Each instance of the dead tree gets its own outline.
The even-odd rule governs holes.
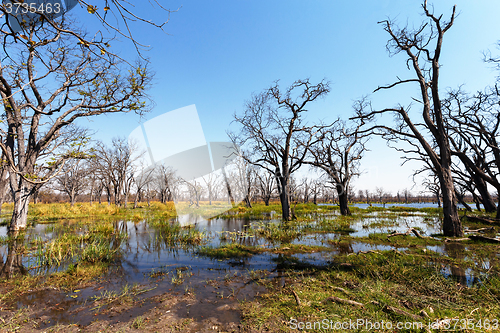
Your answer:
[[[428,175],[428,176],[422,183],[426,190],[432,194],[436,200],[437,204],[440,209],[442,207],[441,202],[441,190],[439,180],[437,176],[433,173],[432,173]]]
[[[88,166],[84,161],[78,159],[67,162],[63,168],[61,173],[55,178],[55,182],[57,186],[57,189],[67,194],[71,205],[73,207],[78,197],[87,189],[88,183],[87,175],[90,173]]]
[[[500,190],[500,181],[498,177],[500,170],[500,147],[498,143],[498,136],[500,132],[500,115],[499,111],[500,95],[499,88],[495,87],[488,92],[479,92],[472,96],[465,94],[459,90],[450,92],[446,101],[445,107],[448,112],[448,123],[453,151],[453,155],[457,156],[470,176],[481,196],[485,210],[490,212],[495,210],[495,205],[485,183],[491,184],[496,190]],[[500,204],[496,206],[497,218],[500,218]]]
[[[276,188],[276,179],[274,175],[269,172],[265,170],[261,169],[256,174],[258,182],[259,194],[265,205],[268,206]]]
[[[308,79],[296,81],[283,92],[277,82],[261,93],[253,96],[246,104],[244,115],[234,115],[235,122],[239,124],[241,129],[238,134],[229,133],[233,142],[244,149],[247,153],[245,157],[249,163],[265,169],[275,175],[279,189],[283,220],[287,221],[291,219],[289,184],[290,176],[301,167],[306,156],[309,146],[314,143],[315,134],[322,126],[308,126],[303,119],[303,115],[310,103],[321,97],[326,96],[330,89],[328,83],[323,81],[315,85],[311,84]]]
[[[398,79],[395,83],[378,87],[375,91],[390,89],[396,86],[409,83],[416,83],[420,91],[419,99],[415,99],[422,107],[422,120],[412,119],[409,113],[410,107],[401,106],[359,113],[357,118],[369,120],[373,120],[376,115],[385,114],[394,114],[397,124],[389,126],[381,124],[376,124],[365,130],[382,136],[390,142],[404,141],[412,145],[410,149],[398,148],[407,154],[417,153],[428,157],[439,179],[443,198],[443,235],[461,237],[463,234],[462,225],[458,215],[453,178],[451,169],[452,161],[452,154],[446,124],[443,118],[443,113],[439,87],[440,61],[444,35],[452,27],[455,17],[455,6],[448,22],[444,22],[442,15],[437,16],[430,11],[426,0],[422,6],[425,16],[428,20],[415,29],[407,27],[400,28],[389,20],[382,21],[385,31],[391,36],[386,46],[391,55],[405,53],[408,68],[412,70],[416,77],[408,79]],[[437,143],[434,149],[432,142]]]
[[[317,139],[314,144],[309,146],[309,151],[310,157],[303,162],[319,168],[328,175],[335,187],[339,200],[340,210],[342,215],[351,215],[348,204],[349,198],[349,186],[352,179],[359,175],[359,163],[366,149],[365,145],[368,134],[358,134],[359,129],[363,124],[362,122],[350,128],[345,121],[338,119],[332,126],[321,129],[317,134]]]

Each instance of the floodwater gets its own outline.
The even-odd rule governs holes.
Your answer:
[[[117,221],[114,226],[129,235],[121,245],[121,254],[113,264],[109,274],[96,285],[74,292],[41,291],[24,293],[18,297],[16,307],[21,308],[43,303],[59,305],[48,308],[45,314],[53,322],[65,323],[74,322],[77,313],[79,325],[86,325],[102,316],[97,308],[91,311],[80,311],[83,306],[104,295],[103,291],[120,293],[125,288],[136,285],[141,291],[140,298],[146,299],[169,291],[176,295],[190,292],[204,302],[189,306],[183,305],[172,309],[180,316],[197,320],[214,315],[220,323],[238,322],[240,315],[234,306],[239,301],[252,298],[265,291],[264,287],[250,278],[259,272],[268,271],[266,278],[282,284],[281,254],[264,253],[241,259],[221,260],[198,256],[195,246],[171,246],[157,240],[157,230],[146,222]],[[366,236],[372,233],[404,232],[410,227],[417,228],[425,235],[439,234],[441,227],[439,219],[420,212],[415,212],[408,216],[397,216],[385,220],[382,212],[374,212],[369,216],[352,222],[350,236]],[[371,250],[389,250],[395,247],[384,245],[377,245],[358,242],[330,242],[342,237],[341,233],[323,233],[302,236],[291,242],[295,244],[318,245],[329,247],[332,251],[289,255],[294,259],[313,265],[327,265],[335,255],[354,253]],[[220,244],[219,233],[226,231],[235,233],[237,243],[256,246],[275,247],[280,245],[258,237],[249,237],[244,233],[254,221],[243,219],[204,219],[198,216],[182,216],[173,221],[184,225],[191,224],[199,230],[207,233],[207,242],[203,245],[216,246]],[[43,269],[37,268],[33,258],[28,254],[11,253],[15,249],[4,244],[0,248],[1,264],[13,259],[23,273],[44,273]],[[479,283],[483,277],[469,268],[465,269],[454,266],[443,266],[439,269],[444,276],[452,278],[465,285]],[[58,236],[52,224],[38,224],[26,231],[25,241],[36,239],[46,241]],[[467,248],[460,244],[444,244],[428,246],[427,250],[458,258],[467,257]],[[147,302],[134,310],[115,317],[116,321],[125,320],[127,316],[137,316],[154,306],[153,302]],[[6,236],[7,227],[0,227],[0,236]],[[486,269],[490,266],[487,259],[480,264]],[[65,265],[48,270],[66,269]],[[280,223],[271,219],[262,223]],[[217,311],[222,307],[226,306],[225,311]],[[407,250],[403,247],[396,248],[400,251]]]

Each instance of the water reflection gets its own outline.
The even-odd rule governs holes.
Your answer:
[[[5,245],[1,250],[7,253],[2,253],[0,260],[0,278],[9,278],[14,275],[19,274],[25,274],[28,272],[23,263],[23,252],[24,236],[19,234],[16,232],[9,235],[14,240],[9,242],[6,247]]]

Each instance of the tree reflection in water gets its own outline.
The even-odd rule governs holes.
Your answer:
[[[22,254],[23,252],[24,234],[15,231],[9,233],[9,236],[12,240],[8,242],[7,247],[7,253],[4,259],[3,255],[0,262],[0,278],[9,278],[15,275],[20,274],[27,274],[28,270],[23,266],[22,259],[23,258]]]

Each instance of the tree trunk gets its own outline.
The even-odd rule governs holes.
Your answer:
[[[69,194],[71,207],[73,207],[75,203],[76,199],[76,195],[75,194],[74,189],[72,189]]]
[[[264,196],[263,198],[265,205],[265,206],[269,206],[270,198],[269,196]]]
[[[348,204],[348,194],[344,191],[342,186],[337,186],[337,190],[341,215],[345,216],[347,215],[351,215],[351,213]]]
[[[480,207],[482,198],[481,200],[474,192],[472,192],[473,200],[476,206],[476,208],[480,213],[481,211],[481,207]]]
[[[252,208],[252,206],[251,201],[249,196],[247,196],[249,195],[245,196],[244,201],[246,205],[247,208]],[[210,203],[211,205],[211,200]]]
[[[14,208],[11,221],[10,227],[9,231],[16,231],[21,230],[26,228],[30,197],[31,197],[31,189],[26,181],[21,180],[19,185],[19,189],[13,193],[14,201]]]
[[[224,167],[221,168],[227,191],[229,203],[233,206],[235,205],[235,203],[231,188],[226,172]]]
[[[132,208],[136,209],[138,205],[139,195],[139,190],[135,195],[134,202],[134,207]]]
[[[109,188],[109,187],[106,188],[107,200],[108,206],[112,205],[111,204],[111,192]]]
[[[438,205],[439,208],[443,207],[442,206],[440,197],[440,193],[438,191],[436,194],[436,198]]]
[[[495,203],[488,190],[485,181],[481,178],[474,172],[471,172],[476,188],[478,191],[482,200],[481,199],[485,211],[490,213],[496,211],[496,207]]]
[[[455,195],[455,191],[453,182],[450,170],[443,167],[443,173],[439,175],[440,183],[443,199],[443,232],[444,236],[455,237],[463,237],[463,232],[461,222],[459,218],[456,204]]]
[[[499,202],[497,206],[496,219],[500,219],[500,193],[498,194],[499,198],[498,197]]]
[[[472,208],[465,202],[464,197],[464,196],[457,192],[455,192],[456,197],[458,202],[464,206],[467,211],[472,212]]]
[[[282,210],[282,219],[288,222],[291,218],[291,213],[289,197],[288,188],[288,179],[284,177],[279,177],[280,191],[280,198]]]

